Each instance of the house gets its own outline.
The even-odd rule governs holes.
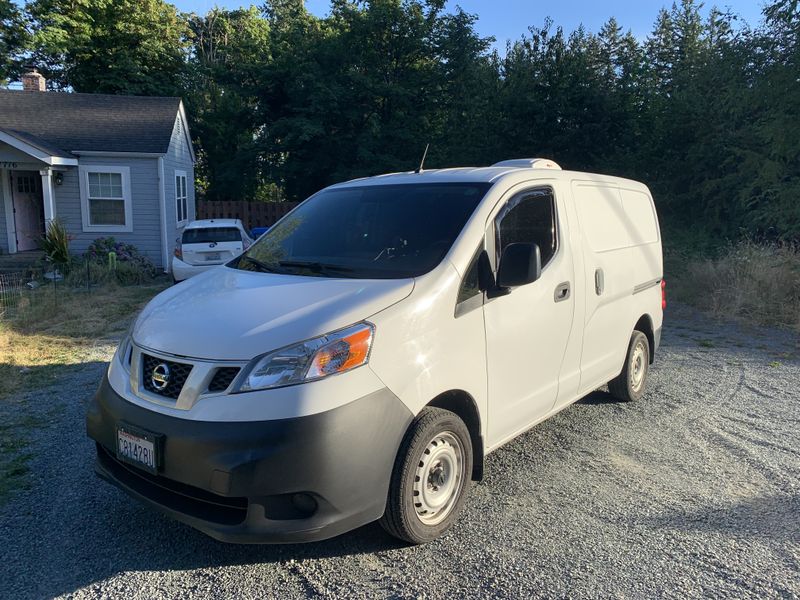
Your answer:
[[[168,273],[175,244],[184,225],[195,218],[194,171],[195,158],[183,104],[179,98],[46,92],[42,75],[34,71],[23,76],[23,90],[0,90],[0,252],[13,254],[38,249],[37,241],[53,218],[64,224],[72,239],[69,250],[81,254],[96,238],[112,236],[119,241],[132,244]]]

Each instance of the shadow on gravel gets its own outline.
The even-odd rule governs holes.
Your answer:
[[[405,546],[387,535],[376,522],[333,539],[315,543],[287,545],[239,545],[222,543],[138,504],[117,490],[112,490],[108,502],[99,510],[105,514],[88,516],[94,523],[87,523],[86,533],[80,541],[83,548],[65,548],[58,559],[51,561],[61,564],[51,566],[61,574],[62,579],[39,582],[38,597],[49,597],[67,595],[127,572],[169,572],[244,566],[379,553]],[[84,549],[90,549],[94,560],[83,560],[80,555]],[[106,558],[98,562],[97,556]]]
[[[797,517],[800,512],[800,494],[786,495],[761,496],[745,499],[738,503],[727,506],[709,506],[693,512],[674,512],[656,517],[646,521],[647,525],[658,528],[668,528],[683,531],[712,531],[730,536],[743,537],[756,537],[781,544],[800,542],[800,522]]]
[[[578,404],[590,405],[625,404],[606,391],[601,391],[597,390],[584,397],[584,398],[578,401]]]
[[[72,593],[127,572],[176,571],[377,553],[403,547],[374,523],[331,540],[309,544],[261,546],[222,544],[139,503],[93,474],[94,444],[85,434],[85,406],[107,363],[102,362],[84,364],[68,385],[30,390],[19,416],[27,418],[43,417],[43,426],[26,432],[26,447],[30,453],[30,488],[18,490],[0,511],[0,598],[40,598]],[[51,411],[55,404],[61,406],[56,414]]]

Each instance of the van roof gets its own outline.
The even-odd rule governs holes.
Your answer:
[[[544,179],[589,180],[617,183],[634,184],[638,187],[644,185],[632,180],[606,175],[575,171],[564,171],[559,169],[543,168],[535,168],[520,166],[492,166],[488,167],[466,167],[425,170],[419,173],[413,172],[404,172],[379,175],[352,180],[331,186],[332,188],[355,186],[380,185],[419,183],[453,183],[457,182],[494,183],[505,176],[530,174]]]

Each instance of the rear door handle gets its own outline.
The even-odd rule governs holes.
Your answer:
[[[559,302],[567,300],[570,296],[570,282],[561,282],[555,289],[554,296],[554,302]]]

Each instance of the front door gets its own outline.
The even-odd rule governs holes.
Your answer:
[[[489,414],[489,446],[496,446],[547,415],[554,407],[558,393],[559,379],[572,326],[574,309],[574,273],[573,258],[567,243],[566,222],[560,222],[555,191],[551,186],[538,186],[515,193],[500,209],[493,222],[495,264],[504,247],[514,242],[535,243],[540,247],[543,268],[541,277],[535,282],[512,289],[510,294],[488,300],[484,306],[487,347]]]
[[[41,186],[41,179],[36,171],[11,171],[11,184],[17,245],[17,251],[36,250],[39,246],[38,241],[44,232],[44,210]]]

